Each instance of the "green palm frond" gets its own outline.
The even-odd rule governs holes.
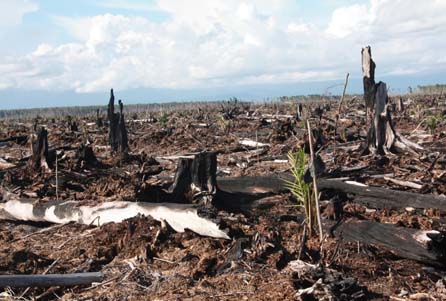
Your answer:
[[[293,153],[291,150],[288,154],[288,159],[293,179],[292,181],[285,180],[284,186],[289,190],[296,199],[298,203],[297,204],[298,207],[303,207],[307,218],[307,224],[309,225],[310,231],[315,225],[315,220],[313,217],[314,210],[315,210],[313,189],[311,184],[305,182],[304,177],[306,169],[307,160],[307,156],[302,148],[299,152]]]

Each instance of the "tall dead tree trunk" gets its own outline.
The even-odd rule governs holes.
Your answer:
[[[118,113],[114,113],[114,96],[113,89],[111,89],[109,102],[107,114],[109,122],[109,143],[111,147],[112,152],[115,153],[125,154],[128,150],[128,141],[127,132],[125,124],[125,120],[123,112],[123,104],[121,100],[119,100],[119,107],[120,109]]]
[[[48,133],[45,127],[39,127],[35,126],[36,134],[32,134],[31,145],[32,154],[30,164],[33,171],[39,171],[46,172],[50,170],[49,166],[48,145]]]
[[[376,65],[372,58],[371,51],[371,47],[367,46],[361,50],[362,60],[363,83],[364,91],[364,97],[366,109],[372,108],[374,104],[375,94],[375,71]]]
[[[362,63],[364,90],[364,98],[368,112],[367,116],[371,117],[366,119],[369,126],[367,138],[367,147],[364,153],[375,153],[383,155],[389,152],[400,152],[409,151],[414,152],[424,150],[421,146],[408,140],[397,133],[393,126],[390,112],[388,108],[389,102],[386,83],[381,82],[375,84],[374,74],[376,65],[372,59],[370,45],[362,49]]]

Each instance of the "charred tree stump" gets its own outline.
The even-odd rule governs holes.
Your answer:
[[[100,115],[100,111],[101,110],[97,109],[96,114],[96,124],[99,129],[103,127],[104,124],[103,123],[102,117]]]
[[[100,164],[95,155],[91,146],[83,144],[81,144],[77,150],[76,153],[76,160],[77,158],[76,164],[76,168],[78,169],[88,167],[98,167]]]
[[[374,74],[376,65],[372,59],[370,46],[362,49],[362,61],[364,92],[364,98],[368,112],[367,122],[369,126],[367,138],[367,146],[363,153],[370,153],[384,155],[389,152],[399,153],[406,151],[416,152],[422,150],[422,147],[415,143],[411,142],[397,133],[393,126],[389,106],[389,101],[386,84],[382,82],[375,84]]]
[[[36,134],[33,134],[31,140],[31,146],[32,154],[30,164],[33,171],[40,171],[45,172],[50,170],[49,165],[49,160],[48,137],[48,133],[45,127],[38,127]]]
[[[127,132],[125,124],[125,120],[123,112],[123,104],[121,100],[119,100],[119,112],[117,113],[114,112],[114,96],[113,89],[111,89],[109,102],[108,107],[109,132],[109,143],[111,147],[112,153],[126,154],[128,150],[128,141]]]
[[[403,112],[404,110],[404,103],[402,97],[399,97],[397,101],[397,111],[399,112]]]
[[[218,190],[216,178],[217,164],[217,157],[215,152],[203,152],[191,157],[185,157],[180,159],[175,177],[174,182],[169,191],[174,201],[176,202],[199,203],[207,205],[212,203],[214,197]]]

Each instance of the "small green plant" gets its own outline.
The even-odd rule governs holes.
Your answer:
[[[431,134],[433,135],[437,127],[439,119],[438,121],[438,119],[434,114],[427,119],[427,125],[429,129]]]
[[[291,192],[298,202],[298,206],[303,207],[305,211],[306,219],[310,234],[317,228],[316,210],[315,203],[314,194],[311,183],[305,183],[304,176],[306,171],[306,167],[308,159],[303,149],[300,149],[297,153],[291,152],[293,151],[288,152],[288,160],[293,178],[293,181],[285,181],[285,185],[287,189]]]
[[[158,120],[158,121],[162,127],[166,127],[169,120],[169,117],[167,113],[164,113]]]

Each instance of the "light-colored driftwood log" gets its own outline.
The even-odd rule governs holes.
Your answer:
[[[67,286],[88,285],[94,282],[101,282],[103,279],[103,274],[100,272],[88,272],[84,273],[62,274],[36,275],[0,275],[0,287],[44,287],[63,286]]]
[[[75,222],[88,225],[90,224],[101,225],[110,222],[120,222],[126,219],[134,217],[140,214],[150,216],[159,221],[166,221],[176,232],[183,232],[188,229],[198,234],[211,237],[229,239],[228,235],[223,231],[212,221],[198,215],[198,210],[195,206],[186,204],[129,202],[119,201],[106,202],[98,205],[89,206],[87,205],[79,206],[77,201],[59,201],[37,202],[31,199],[23,200],[10,200],[4,203],[0,203],[0,219],[7,219],[42,222],[63,223]]]

